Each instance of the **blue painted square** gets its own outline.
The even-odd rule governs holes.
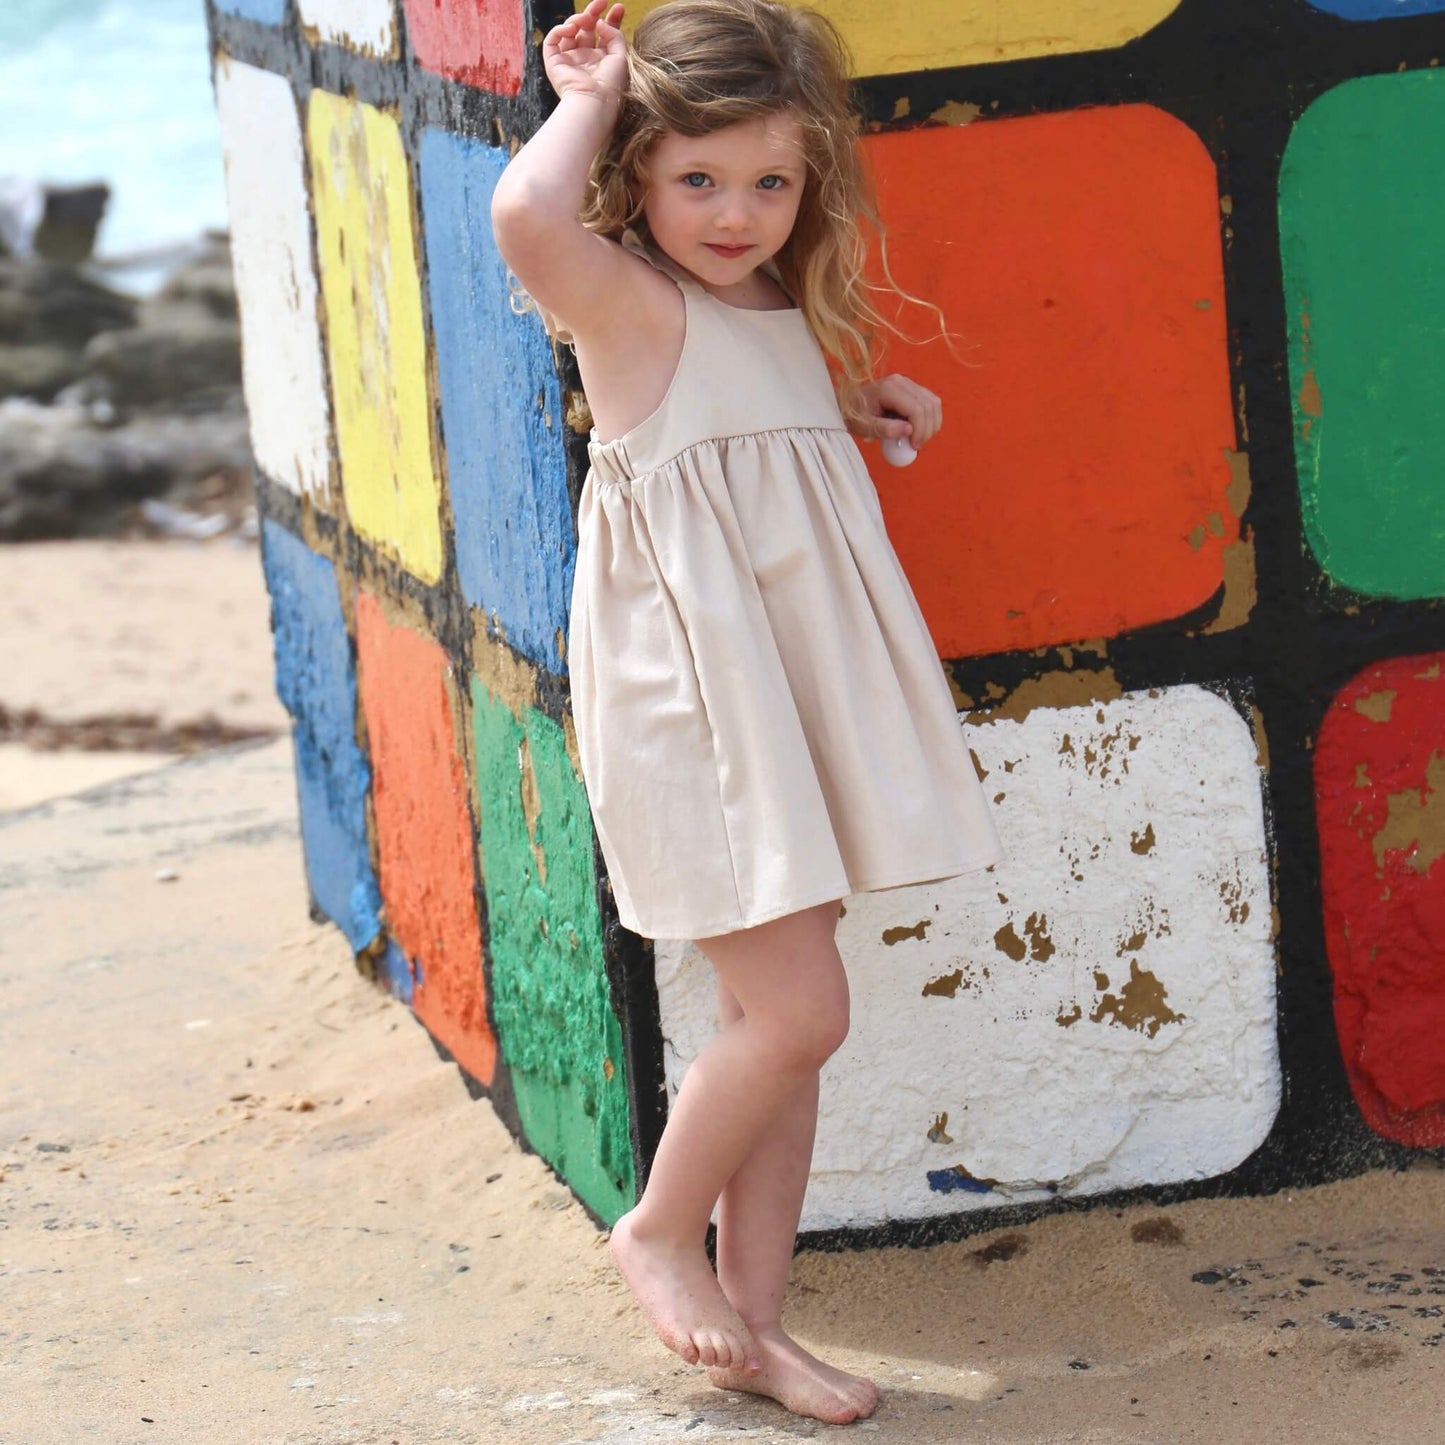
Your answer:
[[[378,971],[392,996],[411,1006],[415,982],[421,979],[421,966],[419,961],[413,963],[393,939],[388,938],[384,952],[378,964]]]
[[[369,944],[380,930],[380,894],[370,859],[365,803],[372,779],[369,764],[356,741],[357,697],[351,649],[333,566],[284,529],[267,518],[262,525],[262,558],[271,604],[277,692],[292,717],[304,855],[308,881],[316,904],[341,927],[355,951]]]
[[[558,635],[566,630],[576,553],[575,522],[567,492],[563,402],[550,342],[537,312],[513,312],[505,265],[495,246],[490,217],[491,196],[507,160],[504,150],[433,128],[423,132],[420,150],[421,199],[425,217],[426,253],[445,446],[460,581],[467,603],[497,616],[509,645],[556,674],[565,671]]]
[[[1308,0],[1314,7],[1350,20],[1366,21],[1415,15],[1445,10],[1445,0]]]
[[[265,23],[278,25],[283,22],[286,0],[214,0],[215,9]]]

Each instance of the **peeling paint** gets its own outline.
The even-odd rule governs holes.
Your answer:
[[[1445,752],[1432,754],[1427,765],[1425,786],[1387,794],[1388,813],[1384,825],[1375,833],[1372,844],[1377,866],[1383,869],[1386,852],[1394,850],[1405,855],[1411,868],[1418,874],[1426,874],[1445,852]]]
[[[969,709],[967,720],[971,722],[1007,720],[1021,721],[1036,708],[1056,709],[1115,699],[1122,695],[1122,689],[1112,667],[1096,670],[1059,671],[1024,681],[1007,694],[1004,703]],[[1060,751],[1071,751],[1072,747],[1066,735]]]
[[[1219,888],[1221,898],[1225,904],[1228,921],[1233,924],[1241,924],[1249,920],[1250,904],[1244,896],[1246,891],[1244,882],[1237,873],[1233,878],[1220,883]]]
[[[942,976],[924,984],[922,991],[923,996],[954,998],[961,986],[965,986],[963,970],[959,968],[950,974]]]
[[[1028,953],[1028,945],[1016,934],[1012,920],[998,930],[993,937],[997,948],[1015,962],[1022,962]]]
[[[1211,530],[1217,520],[1220,530],[1215,534],[1225,539],[1221,560],[1223,575],[1223,598],[1219,613],[1203,630],[1204,635],[1212,635],[1246,625],[1258,600],[1257,565],[1253,540],[1242,520],[1253,492],[1248,451],[1224,448],[1223,453],[1230,475],[1224,494],[1226,507],[1235,525],[1232,539],[1217,512],[1210,515]]]
[[[1024,931],[1029,936],[1031,956],[1035,962],[1046,962],[1055,953],[1055,946],[1047,931],[1047,915],[1032,912],[1024,924]]]
[[[978,103],[949,101],[929,113],[928,119],[945,125],[956,126],[966,125],[977,119],[982,112],[982,108]]]
[[[1384,689],[1370,694],[1357,700],[1354,705],[1356,711],[1373,721],[1379,723],[1387,723],[1391,720],[1392,705],[1397,694],[1394,690]]]
[[[882,940],[885,945],[892,946],[906,939],[923,940],[927,929],[932,926],[933,920],[923,919],[911,926],[893,926],[882,931]]]
[[[1166,1024],[1183,1022],[1185,1016],[1170,1009],[1165,1001],[1167,994],[1163,985],[1149,970],[1141,970],[1136,961],[1130,960],[1130,980],[1124,984],[1119,994],[1106,993],[1089,1016],[1091,1022],[1119,1023],[1125,1027],[1155,1037],[1160,1027]]]

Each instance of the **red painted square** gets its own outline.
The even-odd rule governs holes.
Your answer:
[[[405,0],[407,28],[413,50],[420,65],[463,83],[500,94],[513,95],[519,92],[525,63],[525,0]]]
[[[974,655],[1112,635],[1180,616],[1206,603],[1224,582],[1224,550],[1239,538],[1239,522],[1226,497],[1235,432],[1231,405],[1217,183],[1214,163],[1197,136],[1176,119],[1148,105],[1128,105],[875,134],[864,139],[887,231],[890,267],[903,288],[942,306],[960,361],[939,341],[890,345],[883,370],[903,372],[944,397],[944,429],[907,472],[895,472],[866,447],[891,534],[942,656]],[[899,303],[898,318],[909,335],[926,336],[937,329],[937,316],[916,305]]]
[[[1314,764],[1327,952],[1334,980],[1334,1008],[1341,1049],[1357,1102],[1371,1128],[1393,1141],[1418,1146],[1445,1145],[1445,652],[1382,661],[1357,675],[1332,701],[1319,733]]]
[[[497,1049],[487,1018],[480,931],[473,872],[474,834],[467,803],[469,788],[458,738],[464,733],[453,713],[453,691],[447,684],[448,659],[433,640],[388,620],[375,596],[361,592],[356,607],[359,694],[366,725],[372,771],[379,882],[390,936],[421,967],[412,1002],[418,1016],[475,1079],[491,1083]]]

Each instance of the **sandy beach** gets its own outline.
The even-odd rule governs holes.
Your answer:
[[[796,1420],[766,1401],[718,1392],[656,1344],[610,1269],[604,1236],[537,1157],[523,1153],[407,1011],[358,975],[340,931],[308,920],[286,716],[273,695],[266,601],[254,543],[74,542],[8,547],[0,565],[0,706],[41,715],[0,751],[0,1442],[158,1442],[477,1442],[483,1445],[818,1439],[840,1430],[895,1443],[1429,1441],[1445,1395],[1445,1172],[1436,1160],[1268,1198],[1085,1210],[934,1247],[799,1256],[787,1321],[809,1347],[882,1383],[878,1415],[848,1428]],[[130,714],[153,719],[122,752],[34,750],[70,724]],[[165,750],[201,722],[258,734],[185,756]]]

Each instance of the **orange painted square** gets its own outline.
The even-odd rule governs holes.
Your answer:
[[[865,445],[890,532],[942,656],[961,657],[1113,635],[1183,615],[1208,601],[1224,582],[1223,550],[1240,532],[1226,499],[1233,434],[1216,169],[1201,140],[1178,120],[1148,105],[1130,105],[870,135],[864,142],[877,182],[892,271],[902,287],[943,307],[960,361],[940,342],[889,345],[884,367],[919,381],[944,399],[944,428],[908,471],[895,471]],[[917,305],[898,303],[899,320],[916,337],[937,329],[937,317]]]
[[[487,1017],[480,932],[473,871],[474,834],[467,803],[469,787],[459,738],[465,735],[453,712],[453,690],[447,686],[447,658],[434,640],[388,620],[375,596],[361,592],[356,605],[358,688],[367,731],[372,774],[379,880],[388,931],[418,970],[411,1003],[417,1015],[467,1072],[484,1084],[492,1082],[497,1048]]]

